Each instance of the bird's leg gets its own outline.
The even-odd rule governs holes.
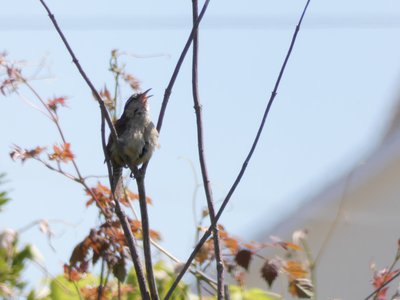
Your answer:
[[[130,178],[135,179],[139,176],[141,176],[140,171],[136,165],[132,165],[134,166],[129,166],[132,171],[130,175]]]

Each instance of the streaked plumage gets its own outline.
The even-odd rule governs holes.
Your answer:
[[[114,125],[118,136],[119,144],[119,148],[110,135],[107,146],[108,154],[110,158],[113,170],[113,178],[112,185],[114,189],[118,193],[121,187],[120,180],[123,168],[132,165],[138,166],[148,161],[151,157],[158,144],[158,133],[154,125],[150,119],[147,101],[148,97],[147,94],[149,90],[145,92],[133,95],[129,98],[125,105],[123,113]]]

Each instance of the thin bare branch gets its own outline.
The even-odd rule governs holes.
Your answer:
[[[106,108],[102,99],[94,86],[84,71],[74,53],[66,38],[63,33],[58,24],[54,16],[47,5],[44,0],[39,0],[47,12],[50,19],[63,42],[72,58],[73,63],[75,64],[79,72],[89,87],[92,93],[98,102],[111,132],[111,134],[114,140],[117,141],[117,134],[110,117],[107,112]]]
[[[139,287],[141,294],[142,298],[146,300],[150,300],[150,296],[146,286],[146,282],[143,270],[138,253],[136,247],[136,242],[127,219],[115,194],[115,187],[112,183],[112,173],[110,160],[106,148],[105,122],[105,118],[102,110],[101,129],[102,145],[104,153],[106,157],[106,161],[109,178],[109,182],[112,189],[112,194],[115,201],[115,210],[118,217],[121,223],[128,247],[130,251],[135,270],[137,276]]]
[[[162,103],[156,128],[157,128],[158,132],[160,133],[165,113],[171,93],[177,77],[186,55],[193,40],[195,32],[197,29],[207,9],[210,0],[206,0],[203,6],[198,18],[193,27],[186,43],[179,58],[175,68],[173,74],[167,87],[164,94],[164,98]]]
[[[139,196],[139,203],[141,216],[142,230],[143,244],[143,248],[145,260],[145,264],[147,276],[147,281],[149,285],[150,292],[152,300],[160,299],[159,298],[156,284],[153,270],[151,250],[150,233],[149,217],[148,216],[146,194],[145,190],[144,177],[145,174],[143,174],[139,171],[135,173],[135,175]]]
[[[198,88],[198,52],[199,36],[198,27],[195,27],[196,20],[198,19],[198,0],[192,0],[193,28],[194,26],[193,45],[192,68],[192,90],[197,126],[198,152],[202,176],[204,189],[206,197],[210,220],[214,226],[212,227],[217,274],[217,279],[218,285],[217,296],[218,300],[222,300],[224,297],[224,268],[221,254],[220,241],[217,222],[215,220],[215,211],[211,185],[210,184],[205,156],[204,145],[202,111]]]
[[[199,270],[196,269],[194,264],[193,264],[192,268],[189,269],[190,272],[205,282],[212,288],[216,290],[217,290],[217,282],[204,273]],[[150,238],[150,241],[153,246],[162,253],[179,265],[181,265],[182,261],[180,260],[157,242],[154,240]],[[131,210],[134,216],[137,220],[140,220],[136,211],[130,200],[128,203]]]
[[[194,35],[195,30],[199,25],[207,9],[210,0],[206,0],[198,19],[195,23],[177,63],[172,76],[164,94],[164,98],[162,104],[156,128],[159,133],[160,133],[164,116],[169,99],[175,82],[180,70],[180,68],[188,51]],[[146,228],[148,225],[147,205],[145,195],[142,195],[139,191],[139,202],[141,207],[142,225],[143,235],[144,249],[145,257],[148,256],[151,262],[150,244],[144,241],[148,239],[148,237],[145,237],[145,232],[149,232],[149,228]],[[147,161],[140,169],[141,176],[144,180],[148,164]],[[149,263],[146,258],[146,266]],[[152,285],[151,280],[150,281],[150,290]],[[137,179],[138,188],[139,190],[139,183]],[[147,250],[145,246],[149,246]]]
[[[197,253],[212,233],[212,227],[215,226],[221,216],[231,197],[241,180],[247,168],[249,162],[254,152],[257,145],[262,132],[271,107],[276,96],[278,88],[289,58],[293,49],[302,21],[309,4],[311,0],[308,0],[304,8],[292,38],[290,46],[279,74],[276,83],[269,99],[257,133],[249,152],[246,158],[238,175],[223,202],[215,218],[215,223],[211,224],[192,252],[184,266],[169,290],[165,299],[169,299],[173,291],[177,286],[179,282],[182,278],[191,264]]]
[[[46,4],[44,0],[39,0],[47,12],[55,28],[62,40],[72,58],[73,63],[75,64],[79,72],[89,87],[99,104],[101,112],[101,131],[103,151],[106,158],[107,166],[109,174],[110,185],[111,183],[111,165],[106,151],[105,132],[105,122],[107,122],[109,128],[113,139],[117,142],[118,138],[117,134],[103,101],[92,83],[87,76],[80,64],[68,42],[60,28],[54,16]],[[136,248],[134,237],[132,233],[127,219],[121,208],[119,201],[115,196],[115,191],[112,192],[115,202],[116,213],[120,221],[129,248],[136,272],[141,293],[143,299],[150,299],[147,289],[145,279],[138,254]]]
[[[370,299],[378,293],[390,283],[395,279],[400,276],[400,271],[397,271],[396,275],[395,275],[391,278],[382,284],[380,287],[375,290],[364,299],[364,300],[368,300]]]

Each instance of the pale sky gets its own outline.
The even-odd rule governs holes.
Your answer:
[[[394,0],[368,1],[312,1],[258,147],[245,175],[220,222],[233,234],[249,240],[262,230],[266,230],[310,195],[314,193],[361,159],[375,146],[385,129],[396,104],[400,64],[400,3]],[[233,182],[251,145],[305,1],[224,1],[211,1],[200,32],[200,93],[204,114],[206,157],[217,203],[223,199]],[[157,119],[164,91],[190,30],[191,22],[191,1],[75,1],[48,1],[79,60],[96,87],[111,86],[113,79],[107,70],[110,51],[115,48],[133,55],[125,58],[128,70],[141,80],[143,90],[152,88],[151,108],[153,120]],[[0,144],[0,172],[6,172],[12,201],[0,217],[0,228],[20,228],[32,221],[42,218],[73,224],[51,223],[56,234],[53,242],[56,252],[51,251],[45,238],[36,228],[22,235],[22,243],[34,243],[44,256],[48,269],[54,274],[62,272],[62,264],[68,260],[72,249],[97,221],[97,210],[85,207],[86,198],[80,186],[46,169],[32,160],[23,165],[11,161],[8,154],[13,143],[28,148],[40,145],[50,146],[59,140],[54,126],[38,112],[29,107],[20,98],[0,96],[2,138]],[[98,107],[51,24],[39,1],[1,1],[0,28],[1,51],[6,50],[13,60],[26,60],[29,76],[45,57],[44,79],[32,82],[43,97],[68,96],[68,107],[60,110],[61,123],[83,174],[106,174],[100,140],[100,116]],[[161,148],[156,151],[148,169],[147,192],[155,204],[149,208],[151,228],[161,231],[164,246],[181,259],[185,259],[192,249],[195,226],[193,221],[192,196],[196,184],[188,159],[195,165],[196,176],[200,178],[197,154],[195,123],[190,81],[190,55],[188,55],[172,93],[160,137]],[[204,193],[199,191],[196,208],[198,215],[205,204]],[[33,267],[28,278],[41,278],[41,272]],[[130,95],[126,88],[121,92],[124,99]],[[21,90],[24,96],[32,97],[26,90]]]

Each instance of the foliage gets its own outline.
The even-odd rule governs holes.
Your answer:
[[[24,291],[27,284],[22,278],[22,273],[26,267],[27,262],[28,262],[34,258],[34,254],[31,245],[19,246],[18,239],[18,233],[11,229],[4,229],[0,234],[0,296],[6,299],[11,299],[20,296]],[[7,192],[0,192],[0,207],[2,206],[10,200],[7,196]],[[0,178],[4,178],[3,174]]]
[[[4,205],[8,203],[10,200],[7,195],[7,192],[5,191],[1,191],[0,194],[0,213],[2,210]],[[0,174],[0,183],[1,185],[4,181],[3,180],[5,176],[5,174]]]

